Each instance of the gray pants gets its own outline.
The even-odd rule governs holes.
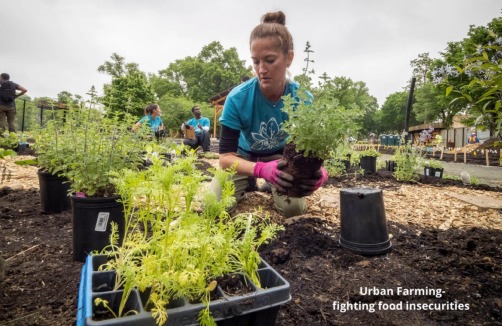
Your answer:
[[[183,144],[187,146],[189,146],[193,149],[197,149],[199,146],[202,147],[204,153],[209,152],[210,150],[210,136],[208,132],[206,131],[202,131],[204,132],[198,133],[196,135],[196,140],[186,139],[184,139]]]
[[[16,111],[15,107],[5,106],[0,106],[0,132],[4,132],[6,129],[5,120],[7,120],[9,133],[10,132],[15,132],[16,130],[15,122],[16,116]]]
[[[279,194],[275,187],[271,186],[274,203],[274,208],[285,217],[289,217],[301,215],[305,213],[307,208],[305,197],[299,198],[294,198]],[[254,180],[254,178],[250,178],[246,175],[236,174],[232,178],[235,185],[235,191],[234,195],[236,199],[236,203],[239,203],[243,198],[250,179]],[[211,184],[211,188],[218,200],[221,199],[221,195],[222,191],[221,186],[217,179],[213,177]],[[256,158],[256,161],[266,162],[278,159],[282,156],[279,155],[274,155],[272,156]],[[235,205],[228,210],[231,211],[235,209]]]

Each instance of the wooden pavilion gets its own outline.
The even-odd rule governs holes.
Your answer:
[[[224,104],[227,97],[230,92],[235,86],[232,87],[227,89],[210,98],[209,101],[214,108],[213,130],[213,138],[216,138],[217,122],[217,116],[219,112],[223,109]]]

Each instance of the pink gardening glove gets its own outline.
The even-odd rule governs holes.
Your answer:
[[[279,159],[274,161],[266,162],[256,162],[254,169],[254,176],[258,178],[262,178],[271,184],[280,191],[284,192],[286,189],[284,188],[290,188],[292,185],[293,178],[294,177],[280,170],[286,166],[286,162]]]
[[[311,179],[301,179],[301,183],[300,187],[302,190],[302,196],[308,196],[310,195],[319,188],[326,182],[328,178],[328,174],[326,170],[321,166],[320,170],[316,172],[317,177],[319,178]]]
[[[318,180],[314,186],[313,192],[314,191],[315,191],[323,185],[328,179],[328,172],[321,166],[320,170],[322,175],[321,176],[319,180]]]

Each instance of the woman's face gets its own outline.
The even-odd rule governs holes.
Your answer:
[[[283,95],[284,87],[286,80],[286,71],[293,59],[294,54],[291,50],[286,56],[280,49],[277,48],[275,40],[272,38],[263,38],[259,39],[256,39],[251,42],[251,56],[256,74],[260,83],[261,88],[266,97],[272,100],[277,100]]]
[[[152,115],[152,117],[160,116],[162,112],[161,111],[160,106],[158,106],[153,110]]]

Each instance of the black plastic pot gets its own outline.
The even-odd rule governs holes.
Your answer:
[[[380,189],[368,188],[351,188],[340,190],[340,223],[341,231],[339,243],[345,248],[355,253],[365,255],[377,255],[389,252],[392,248],[392,244],[389,238],[386,219],[382,192]]]
[[[442,168],[438,168],[424,167],[424,175],[427,176],[432,176],[440,178],[442,178],[444,169]]]
[[[365,172],[365,174],[376,174],[376,164],[377,158],[374,156],[363,156],[361,157],[360,158],[360,166]]]
[[[37,172],[39,180],[40,195],[42,210],[45,213],[59,213],[71,209],[71,202],[68,195],[70,184],[67,178],[54,175],[44,170],[40,170]]]
[[[110,244],[109,240],[111,232],[111,222],[117,223],[119,232],[119,242],[122,241],[125,228],[125,222],[122,202],[118,202],[119,196],[99,198],[86,197],[84,198],[71,196],[72,212],[73,238],[73,252],[74,260],[84,262],[88,254],[95,250],[101,250],[106,246]]]
[[[348,160],[344,160],[340,161],[344,164],[345,168],[345,171],[349,171],[350,169],[350,159],[346,159]]]
[[[394,172],[396,168],[397,165],[395,161],[391,160],[387,160],[386,163],[386,170],[392,172]]]

